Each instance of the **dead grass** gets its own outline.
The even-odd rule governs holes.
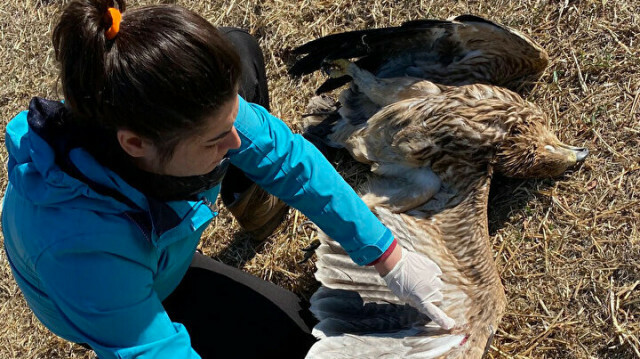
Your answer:
[[[300,113],[322,78],[314,76],[292,81],[285,72],[291,62],[290,49],[306,41],[338,31],[390,25],[417,18],[444,18],[465,13],[476,14],[519,29],[530,35],[545,47],[551,56],[550,68],[527,96],[552,114],[553,126],[565,142],[588,147],[592,153],[583,167],[559,180],[521,181],[498,179],[494,182],[489,210],[491,233],[497,260],[510,302],[490,354],[494,358],[640,358],[640,136],[640,2],[620,0],[493,0],[365,1],[361,0],[309,1],[235,1],[176,1],[195,10],[217,25],[234,25],[248,29],[260,40],[267,62],[273,112],[299,131]],[[8,0],[0,7],[0,111],[3,125],[19,111],[25,109],[31,96],[61,97],[54,89],[56,71],[49,40],[52,24],[61,7],[60,1]],[[315,288],[312,264],[297,265],[304,248],[315,235],[303,216],[293,211],[269,242],[255,247],[238,229],[232,218],[223,210],[203,241],[202,249],[207,253],[308,297]],[[88,351],[54,337],[33,317],[12,278],[3,250],[0,254],[0,358],[90,358]],[[6,187],[6,170],[3,165],[0,181]],[[0,150],[0,159],[6,161],[6,149]],[[150,1],[129,3],[135,7]]]

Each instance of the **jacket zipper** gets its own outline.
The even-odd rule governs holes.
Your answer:
[[[213,204],[206,196],[203,196],[201,200],[202,200],[203,204],[205,204],[211,211],[214,217],[218,215],[218,209],[214,202]]]
[[[134,219],[126,212],[124,212],[125,216],[130,220],[131,220],[141,232],[146,240],[150,243],[152,243],[151,239],[144,230],[138,223],[135,219]]]

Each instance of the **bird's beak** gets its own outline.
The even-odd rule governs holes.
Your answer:
[[[563,144],[559,145],[564,149],[569,152],[569,156],[573,158],[575,158],[575,162],[577,163],[584,162],[589,153],[588,149],[583,147],[576,147]]]

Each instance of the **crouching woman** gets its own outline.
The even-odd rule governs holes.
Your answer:
[[[2,222],[5,249],[16,281],[37,318],[56,335],[92,348],[100,358],[212,358],[303,357],[314,341],[309,329],[312,322],[297,297],[290,292],[195,252],[202,233],[216,214],[214,205],[230,163],[236,169],[228,184],[240,197],[255,183],[305,214],[346,249],[355,263],[375,266],[394,291],[447,328],[454,323],[423,298],[436,298],[440,287],[439,270],[431,261],[396,247],[392,233],[381,224],[315,148],[264,109],[269,105],[262,56],[253,38],[238,29],[216,29],[202,17],[179,6],[161,5],[125,11],[124,0],[73,0],[65,8],[52,36],[65,102],[34,98],[26,111],[17,115],[6,128],[9,182],[5,195]],[[236,200],[234,191],[228,190],[229,202]]]

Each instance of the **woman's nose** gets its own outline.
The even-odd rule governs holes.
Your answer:
[[[241,145],[241,140],[239,136],[235,127],[233,127],[229,137],[229,141],[228,148],[231,149],[236,149],[240,147]]]

